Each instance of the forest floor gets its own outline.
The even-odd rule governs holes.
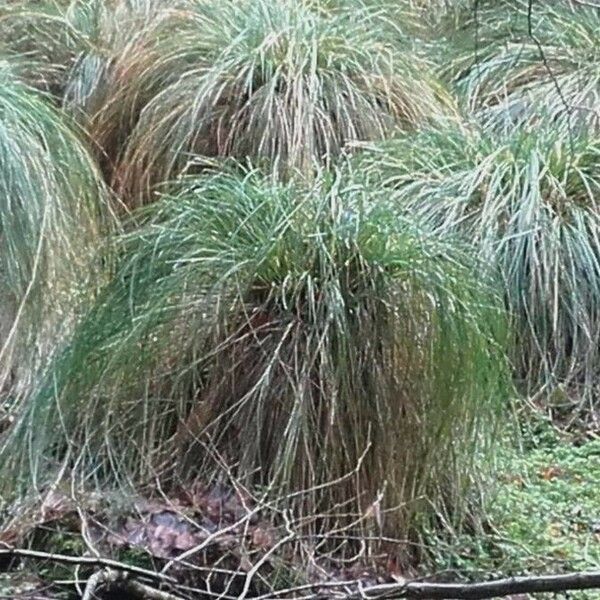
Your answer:
[[[460,534],[445,540],[435,539],[431,545],[431,562],[424,566],[427,573],[445,573],[456,579],[478,581],[517,575],[559,573],[569,571],[600,570],[600,436],[589,433],[567,434],[553,427],[548,420],[527,415],[517,447],[505,445],[497,457],[498,463],[495,490],[487,500],[485,532]],[[73,578],[73,570],[53,565],[34,565],[28,561],[26,566],[0,575],[0,598],[26,598],[32,599],[59,598],[75,598],[79,595],[53,586],[44,591],[49,582],[58,578]],[[198,541],[174,514],[157,506],[148,506],[155,549],[158,553],[172,550],[166,545],[194,544]],[[65,554],[82,555],[87,549],[80,536],[69,531],[68,522],[72,511],[59,505],[52,507],[57,517],[50,528],[53,532],[48,538],[38,537],[35,547]],[[566,594],[530,596],[534,598],[569,598],[575,600],[599,600],[599,590]],[[142,533],[137,522],[130,520],[121,533],[132,538],[150,533],[147,527]],[[143,555],[129,552],[125,555],[128,562],[152,568]],[[253,539],[260,541],[265,532],[260,523],[254,523]],[[234,520],[239,507],[235,503],[224,506]],[[202,510],[211,512],[210,497],[198,500],[205,503]],[[102,503],[110,510],[111,499],[103,499]]]
[[[497,490],[489,497],[486,511],[490,530],[486,535],[458,535],[447,545],[441,545],[436,549],[434,561],[439,570],[447,569],[469,574],[469,578],[480,579],[537,573],[558,573],[566,571],[600,570],[600,436],[592,432],[564,433],[552,426],[548,420],[529,415],[521,426],[522,434],[518,448],[505,448],[498,458]],[[600,599],[600,590],[558,595],[539,595],[535,598],[559,597],[585,600]]]

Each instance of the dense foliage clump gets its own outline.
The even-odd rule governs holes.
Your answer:
[[[14,525],[22,498],[51,496],[68,487],[71,501],[93,490],[120,495],[136,493],[206,498],[217,495],[262,514],[251,526],[283,528],[286,566],[300,557],[300,581],[332,572],[332,564],[377,565],[389,574],[419,556],[441,562],[428,541],[490,539],[483,509],[512,536],[523,537],[522,521],[507,516],[520,501],[529,506],[539,495],[504,486],[496,512],[485,503],[494,458],[521,470],[506,447],[515,425],[512,414],[544,414],[566,430],[598,428],[600,245],[599,11],[594,2],[499,0],[7,0],[0,7],[0,514]],[[576,463],[593,458],[594,445],[586,440]],[[252,544],[279,548],[271,531]],[[534,461],[563,459],[534,451]],[[492,543],[493,560],[506,556]],[[10,528],[0,523],[0,541]]]
[[[166,456],[177,458],[176,472],[180,478],[206,477],[215,470],[215,454],[237,466],[231,469],[246,486],[267,485],[280,495],[296,494],[298,509],[310,513],[343,501],[357,515],[378,499],[388,512],[386,530],[409,532],[425,514],[459,509],[477,452],[492,440],[506,392],[503,311],[492,283],[477,279],[469,256],[391,215],[377,196],[338,174],[326,174],[310,185],[265,180],[253,171],[244,176],[225,172],[190,179],[139,216],[146,224],[123,238],[124,255],[119,270],[88,319],[84,320],[50,381],[32,401],[25,423],[38,431],[31,450],[42,464],[50,458],[48,445],[57,443],[54,424],[43,407],[58,403],[71,450],[83,453],[79,466],[121,481],[163,469]],[[341,482],[323,491],[324,484]],[[80,414],[83,398],[87,414]]]
[[[10,386],[10,380],[19,379],[19,388],[30,381],[39,362],[48,355],[77,314],[77,306],[90,297],[102,269],[99,259],[99,251],[110,220],[106,192],[95,164],[70,123],[50,104],[49,100],[20,81],[8,64],[0,63],[0,296],[2,303],[0,322],[0,388]]]
[[[396,139],[370,151],[360,161],[361,166],[372,171],[374,180],[389,188],[399,214],[418,215],[419,221],[442,236],[462,234],[474,243],[486,264],[494,266],[504,281],[507,304],[513,314],[516,335],[513,362],[517,376],[526,382],[526,391],[534,393],[542,387],[568,381],[577,387],[578,396],[594,397],[599,365],[598,344],[600,288],[600,217],[598,210],[600,183],[596,167],[600,158],[600,143],[594,136],[583,134],[569,139],[553,128],[522,129],[509,134],[484,131],[476,125],[451,125]]]

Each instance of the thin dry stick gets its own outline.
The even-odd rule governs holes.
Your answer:
[[[514,594],[569,591],[573,590],[600,589],[600,571],[587,572],[558,575],[515,577],[488,582],[459,584],[413,581],[364,587],[358,582],[327,582],[279,591],[275,595],[293,594],[296,590],[330,588],[334,597],[346,600],[366,599],[375,600],[401,598],[439,600],[482,600]],[[52,554],[30,550],[8,548],[0,550],[0,556],[28,558],[70,564],[102,567],[106,570],[92,576],[88,582],[84,598],[93,594],[94,589],[103,582],[116,582],[123,578],[123,587],[135,594],[153,600],[181,600],[180,597],[128,579],[127,575],[133,574],[160,581],[176,583],[175,579],[160,573],[99,557],[81,557],[57,554]],[[349,587],[359,586],[359,591],[348,591]],[[321,595],[317,591],[314,595],[306,596],[316,598]],[[340,593],[332,592],[336,588],[340,588]]]
[[[218,530],[211,534],[200,544],[182,553],[168,562],[166,564],[161,571],[161,574],[165,574],[169,570],[176,564],[189,558],[199,553],[210,545],[221,536],[235,529],[243,524],[251,518],[255,514],[259,512],[259,506],[257,508],[237,521],[226,527]]]
[[[278,549],[285,544],[293,540],[296,536],[295,532],[292,531],[269,549],[260,560],[256,562],[248,572],[246,576],[243,589],[239,596],[239,600],[244,600],[250,590],[250,587],[255,576],[259,570]]]
[[[42,552],[38,551],[14,548],[0,548],[0,557],[14,557],[38,560],[44,560],[63,564],[78,565],[85,565],[94,567],[107,568],[140,576],[145,577],[149,579],[163,581],[171,583],[176,583],[176,579],[165,574],[130,565],[111,559],[100,557],[82,557],[67,555]]]

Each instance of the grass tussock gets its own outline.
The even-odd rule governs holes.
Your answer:
[[[512,134],[490,135],[473,128],[450,125],[445,129],[425,131],[416,136],[399,139],[367,154],[363,166],[371,169],[378,181],[391,188],[399,211],[415,215],[433,229],[447,235],[463,235],[477,247],[484,261],[494,265],[505,281],[505,294],[517,330],[514,363],[519,377],[526,380],[530,393],[561,382],[574,383],[577,396],[594,397],[594,383],[598,375],[598,343],[600,295],[600,221],[598,215],[600,184],[596,167],[600,158],[600,146],[595,138],[583,135],[571,140],[555,129],[520,130]]]
[[[383,138],[397,128],[413,128],[448,110],[449,100],[424,63],[413,54],[405,37],[382,25],[380,12],[355,4],[350,7],[316,11],[309,3],[273,0],[235,2],[198,1],[172,15],[156,29],[146,51],[136,57],[126,56],[121,78],[111,86],[105,107],[96,115],[93,131],[100,141],[117,124],[134,116],[131,133],[124,143],[114,176],[116,187],[127,196],[145,194],[154,183],[168,179],[186,167],[190,154],[273,160],[283,169],[312,170],[314,161],[330,163],[348,141]]]
[[[462,11],[461,28],[453,28],[443,41],[446,55],[449,47],[451,59],[444,61],[442,70],[453,79],[457,89],[464,99],[468,111],[476,114],[486,127],[508,129],[547,120],[563,132],[599,130],[600,118],[597,108],[600,96],[600,44],[597,33],[600,27],[600,8],[588,3],[565,0],[529,4],[526,0],[481,1],[477,12],[471,7]]]
[[[424,236],[404,219],[393,218],[377,196],[340,174],[324,174],[311,184],[284,183],[251,172],[245,175],[223,172],[186,180],[181,187],[142,212],[147,224],[125,237],[121,269],[50,374],[51,384],[35,394],[1,454],[2,466],[41,479],[70,452],[81,481],[132,483],[154,478],[177,461],[172,477],[208,479],[228,463],[231,475],[254,489],[263,487],[272,498],[294,493],[293,509],[305,515],[328,514],[333,522],[381,506],[379,528],[398,537],[413,536],[422,520],[455,519],[465,507],[466,489],[475,476],[475,461],[492,441],[507,389],[503,314],[495,289],[476,276],[466,254],[432,236]],[[60,427],[52,411],[60,406]],[[26,435],[33,427],[37,433],[33,440]]]
[[[184,490],[248,499],[279,530],[293,526],[305,557],[347,561],[353,540],[400,538],[419,545],[446,528],[432,557],[456,557],[448,540],[474,540],[470,504],[489,457],[503,460],[494,443],[515,379],[524,395],[573,428],[572,408],[585,409],[586,424],[598,419],[600,300],[600,130],[598,126],[600,10],[587,1],[451,0],[0,0],[0,512],[7,516],[5,500],[69,487],[69,494],[94,489],[150,494],[158,488],[175,498]],[[508,484],[502,509],[489,514],[520,536],[526,523],[507,518],[519,502],[538,501]],[[388,547],[365,547],[364,558],[397,570]],[[545,544],[555,528],[545,520],[531,527]],[[576,470],[597,451],[593,444],[577,458]],[[123,225],[113,228],[111,206],[118,206]],[[560,460],[551,452],[538,459]]]
[[[52,91],[60,101],[86,125],[97,147],[104,172],[117,190],[133,204],[147,197],[154,184],[173,178],[185,168],[193,154],[276,161],[281,169],[311,170],[315,162],[331,163],[348,141],[381,139],[398,128],[413,128],[452,110],[452,100],[430,71],[426,58],[417,52],[407,30],[414,28],[415,8],[408,6],[393,11],[407,17],[404,27],[391,18],[387,2],[344,1],[325,4],[306,0],[299,2],[273,0],[222,2],[215,0],[175,0],[166,3],[155,0],[121,0],[109,2],[73,0],[62,4],[17,2],[0,23],[13,54],[27,54],[38,65],[33,74],[44,74],[37,84]]]
[[[48,353],[57,341],[57,335],[71,321],[77,306],[89,294],[91,283],[100,266],[94,257],[97,253],[101,235],[108,222],[108,209],[105,192],[94,163],[74,131],[45,98],[19,81],[10,68],[0,62],[0,296],[3,308],[0,320],[0,383],[7,383],[15,361],[25,380],[31,379],[36,361]]]
[[[23,71],[29,83],[51,93],[59,103],[63,103],[79,116],[92,114],[104,97],[110,75],[117,66],[117,60],[121,55],[134,53],[152,23],[158,20],[175,5],[176,1],[162,2],[155,0],[113,0],[106,2],[102,0],[15,0],[0,7],[0,48],[16,64],[26,59]]]

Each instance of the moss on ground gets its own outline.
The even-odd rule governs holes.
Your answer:
[[[472,579],[539,573],[554,573],[600,569],[600,438],[591,436],[586,439],[577,439],[560,433],[544,420],[536,419],[528,422],[518,449],[504,449],[500,455],[496,491],[488,500],[486,513],[489,530],[484,536],[481,531],[457,536],[449,543],[443,543],[435,552],[435,570],[446,569],[468,575]],[[600,599],[600,590],[558,595],[539,595],[538,598],[567,597],[574,599]]]

